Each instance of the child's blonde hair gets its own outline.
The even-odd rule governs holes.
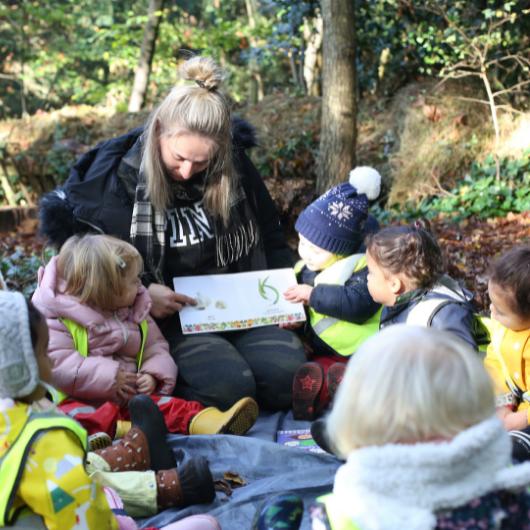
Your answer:
[[[327,423],[328,436],[334,449],[345,458],[356,448],[393,443],[414,443],[440,438],[451,438],[463,430],[493,415],[495,411],[494,396],[492,384],[477,354],[463,342],[448,333],[434,329],[398,324],[385,329],[365,342],[349,363]]]
[[[66,293],[75,296],[83,303],[103,309],[112,307],[114,299],[122,294],[125,288],[125,279],[133,268],[138,274],[142,271],[143,265],[141,256],[135,247],[128,243],[116,238],[105,235],[86,234],[72,236],[65,242],[60,251],[57,264],[59,274],[66,282]]]

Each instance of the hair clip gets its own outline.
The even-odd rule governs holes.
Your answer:
[[[199,87],[206,90],[210,92],[212,92],[216,91],[217,87],[214,85],[215,86],[208,87],[204,81],[200,80],[194,80]]]
[[[121,257],[117,256],[116,259],[117,264],[120,269],[125,269],[126,267],[126,263]]]

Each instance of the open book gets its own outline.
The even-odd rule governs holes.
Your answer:
[[[174,290],[197,300],[197,306],[185,306],[179,314],[183,333],[188,334],[236,330],[285,323],[303,322],[306,318],[303,304],[287,302],[283,297],[283,291],[297,283],[293,268],[279,269],[227,274],[178,277],[173,278]]]

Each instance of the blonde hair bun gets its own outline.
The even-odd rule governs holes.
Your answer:
[[[217,64],[214,60],[208,57],[202,57],[198,56],[190,59],[181,65],[180,69],[181,77],[187,80],[194,81],[202,88],[212,91],[219,88],[225,78],[224,72]]]

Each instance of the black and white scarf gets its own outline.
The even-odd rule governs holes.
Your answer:
[[[145,269],[153,275],[153,280],[163,284],[165,249],[165,235],[167,220],[165,211],[156,210],[147,197],[147,185],[144,175],[139,171],[139,178],[136,187],[130,232],[131,243],[136,247],[144,259]],[[213,220],[216,243],[216,263],[219,268],[226,267],[249,255],[258,244],[260,240],[260,231],[253,211],[242,185],[239,183],[230,208],[230,216],[227,227],[219,217]],[[184,185],[174,184],[174,194],[176,198],[189,200],[202,197],[204,190],[204,181],[200,181]]]

